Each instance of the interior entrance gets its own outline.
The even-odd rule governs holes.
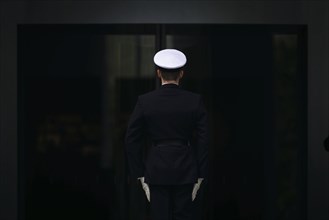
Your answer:
[[[306,219],[306,97],[305,26],[249,25],[181,24],[135,25],[20,25],[18,31],[19,92],[20,136],[20,207],[23,219],[149,219],[148,205],[141,187],[137,181],[129,179],[123,151],[123,140],[128,120],[139,94],[158,88],[160,82],[155,78],[154,53],[163,48],[176,48],[186,53],[188,61],[181,86],[185,89],[200,93],[204,98],[209,115],[210,137],[210,177],[208,187],[201,188],[198,215],[201,219],[239,219],[243,220],[260,219]]]

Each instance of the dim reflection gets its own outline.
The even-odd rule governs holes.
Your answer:
[[[20,150],[22,157],[21,165],[22,205],[21,209],[26,220],[61,220],[81,219],[110,220],[149,219],[149,204],[138,181],[129,177],[123,145],[128,120],[139,95],[157,88],[159,84],[155,77],[154,54],[160,48],[176,48],[187,54],[188,59],[184,78],[181,84],[184,89],[202,94],[209,114],[211,143],[210,148],[210,183],[200,194],[196,219],[215,219],[238,220],[264,219],[299,220],[303,218],[305,200],[303,159],[305,154],[304,118],[303,86],[301,56],[302,47],[300,32],[281,33],[275,29],[255,26],[187,25],[163,25],[106,25],[101,28],[74,26],[55,27],[22,25],[19,29],[19,68],[22,87],[18,89],[21,96],[20,124],[22,128]]]

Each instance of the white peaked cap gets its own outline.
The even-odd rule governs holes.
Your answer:
[[[185,55],[180,51],[175,49],[165,49],[156,53],[154,57],[154,63],[158,66],[165,69],[176,69],[184,66],[185,65],[187,60]]]

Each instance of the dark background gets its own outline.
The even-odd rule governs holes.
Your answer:
[[[173,23],[212,23],[223,24],[227,23],[298,24],[307,25],[307,68],[308,72],[307,89],[307,140],[307,163],[304,163],[307,174],[307,206],[305,211],[308,219],[328,219],[328,163],[328,155],[323,150],[322,141],[328,134],[328,89],[328,76],[327,72],[328,64],[328,3],[324,1],[276,1],[265,3],[256,1],[247,3],[242,1],[222,2],[207,1],[188,3],[183,1],[167,4],[167,2],[151,2],[147,4],[136,2],[86,2],[73,1],[69,3],[62,1],[51,2],[47,1],[41,2],[27,1],[0,2],[1,40],[0,103],[1,109],[0,137],[1,198],[1,219],[17,219],[17,216],[23,216],[17,209],[17,202],[22,191],[17,184],[19,175],[17,171],[22,159],[18,157],[17,145],[21,144],[17,137],[17,128],[20,128],[17,123],[21,123],[21,119],[17,112],[17,94],[19,83],[17,76],[17,25],[28,23],[96,23],[147,23],[151,22],[160,23],[166,22]]]
[[[173,47],[184,51],[188,58],[185,77],[182,81],[183,88],[202,94],[209,113],[209,124],[211,132],[210,157],[211,161],[209,181],[199,194],[200,209],[197,216],[204,219],[305,219],[306,193],[306,174],[305,170],[306,148],[305,93],[305,46],[305,26],[253,25],[156,25],[147,24],[143,25],[20,25],[18,30],[19,98],[19,148],[20,164],[19,168],[20,210],[22,219],[91,219],[132,219],[136,217],[149,218],[148,205],[138,182],[129,179],[123,153],[123,139],[127,122],[139,94],[155,89],[159,86],[153,70],[146,75],[139,72],[141,67],[150,65],[154,53],[160,48]],[[143,43],[145,34],[154,36],[152,57],[142,59],[152,43]],[[120,42],[118,53],[109,52],[112,56],[106,56],[109,44],[115,46]],[[109,66],[112,61],[107,59],[118,60],[123,66],[118,69]],[[127,72],[121,72],[125,65],[136,66]],[[130,54],[121,58],[120,54]],[[289,120],[282,124],[281,120]],[[283,98],[281,93],[287,93]],[[284,169],[286,174],[280,174]]]

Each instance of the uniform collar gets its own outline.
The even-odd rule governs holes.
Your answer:
[[[168,84],[161,85],[160,89],[161,88],[180,88],[180,86],[176,84],[172,83],[168,83]]]

